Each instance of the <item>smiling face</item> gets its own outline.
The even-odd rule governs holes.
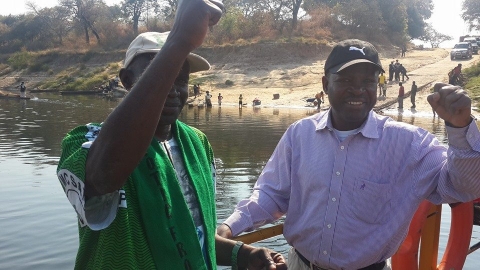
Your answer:
[[[159,122],[157,127],[171,125],[177,120],[185,104],[188,97],[188,86],[190,66],[188,61],[185,61],[181,69],[172,86],[165,102]],[[127,68],[121,71],[120,75],[123,84],[129,91],[133,86],[140,78],[147,67],[155,56],[154,52],[137,55],[127,67]]]
[[[323,89],[327,93],[331,107],[332,119],[332,123],[334,128],[341,131],[352,130],[360,127],[367,118],[370,111],[374,106],[376,102],[376,95],[379,71],[379,68],[371,64],[365,63],[359,63],[346,68],[335,74],[328,74],[322,78]]]

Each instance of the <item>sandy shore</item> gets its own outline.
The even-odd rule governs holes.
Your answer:
[[[212,100],[213,106],[217,106],[217,97],[220,92],[223,97],[222,106],[238,106],[238,95],[243,94],[243,103],[250,107],[254,98],[260,98],[262,107],[275,107],[304,108],[313,106],[312,102],[307,104],[306,99],[312,98],[322,89],[321,80],[323,73],[324,59],[308,65],[301,66],[295,65],[271,65],[270,68],[241,66],[234,68],[222,66],[212,66],[211,70],[203,73],[202,76],[210,76],[215,75],[218,81],[232,80],[235,84],[228,87],[223,85],[219,87],[212,84],[202,85],[201,91],[203,95],[191,100],[195,105],[203,102],[205,91],[209,91],[213,96]],[[400,58],[385,58],[381,59],[383,67],[387,71],[389,62],[398,59],[406,68],[410,78],[404,82],[405,92],[409,93],[412,80],[422,89],[417,95],[417,111],[432,111],[426,99],[430,91],[433,82],[441,81],[447,82],[447,72],[461,62],[465,68],[478,61],[480,57],[476,54],[471,60],[461,60],[451,61],[449,57],[449,51],[445,49],[433,49],[429,50],[414,50],[407,52],[406,57]],[[396,98],[398,91],[398,82],[388,84],[386,99],[378,100],[376,109],[385,109],[390,106],[396,108]],[[408,109],[411,105],[409,98],[404,101],[404,107]],[[326,96],[322,109],[330,107]],[[278,95],[279,99],[274,99],[274,95]]]

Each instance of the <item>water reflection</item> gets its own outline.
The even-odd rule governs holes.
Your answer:
[[[0,249],[2,253],[0,261],[0,269],[32,268],[37,269],[72,269],[78,242],[74,211],[67,201],[55,175],[56,166],[60,153],[61,141],[66,133],[76,126],[90,122],[102,122],[118,103],[118,99],[109,100],[91,96],[71,96],[45,95],[33,100],[0,100],[0,195]],[[299,119],[318,112],[313,108],[301,109],[226,106],[209,108],[186,107],[179,118],[185,122],[205,132],[213,147],[218,169],[217,202],[218,222],[223,221],[232,211],[235,204],[249,195],[257,178],[280,138],[289,125]],[[442,142],[446,142],[444,123],[437,118],[433,118],[431,112],[414,112],[407,109],[400,115],[397,110],[391,112],[387,110],[385,113],[395,119],[420,126],[435,134]],[[288,246],[282,236],[264,241],[265,245],[285,254]],[[465,269],[474,270],[480,263],[480,254],[475,254],[468,257]],[[440,242],[444,244],[448,233],[449,218],[442,222],[442,234]],[[479,238],[480,234],[477,229],[475,237]]]

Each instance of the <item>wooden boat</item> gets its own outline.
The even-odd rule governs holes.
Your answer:
[[[27,92],[34,93],[55,93],[59,92],[59,90],[51,89],[32,89],[34,90],[30,90]]]
[[[25,100],[29,100],[32,98],[30,97],[21,97],[18,95],[0,95],[0,99],[16,99]]]
[[[121,87],[114,87],[113,89],[109,91],[103,90],[100,94],[104,96],[117,98],[121,98],[125,97],[125,96],[128,92],[127,90]]]
[[[0,99],[19,99],[28,100],[32,98],[27,96],[26,97],[22,97],[18,94],[16,94],[9,92],[4,91],[0,91]]]

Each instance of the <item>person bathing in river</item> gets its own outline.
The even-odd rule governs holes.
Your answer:
[[[16,87],[20,89],[20,96],[21,98],[25,98],[26,96],[26,86],[24,82],[22,81],[20,85]]]
[[[215,200],[215,169],[212,149],[205,135],[200,131],[177,120],[188,96],[189,73],[210,69],[209,63],[201,57],[190,52],[200,46],[209,28],[218,21],[222,13],[223,3],[215,0],[191,0],[179,2],[173,29],[170,33],[146,32],[134,39],[127,50],[124,65],[119,74],[122,83],[130,92],[102,124],[90,124],[76,128],[69,133],[62,142],[62,153],[57,170],[57,174],[67,196],[78,216],[80,246],[78,250],[75,269],[216,269],[217,264],[252,269],[286,269],[285,262],[281,254],[264,248],[257,248],[220,237],[215,232],[216,221]]]
[[[459,87],[438,83],[434,87],[437,91],[428,97],[429,104],[445,122],[449,145],[442,145],[433,134],[419,127],[395,121],[372,110],[376,102],[378,76],[383,70],[377,51],[371,43],[359,40],[345,40],[335,45],[325,63],[322,84],[331,106],[328,110],[295,122],[287,129],[257,180],[250,198],[240,201],[232,214],[216,229],[220,235],[229,238],[277,220],[285,215],[283,235],[291,247],[288,257],[288,269],[361,269],[365,270],[390,269],[388,259],[396,252],[406,236],[410,222],[420,203],[426,199],[436,204],[472,201],[480,196],[480,133],[471,116],[471,101],[464,90]]]

